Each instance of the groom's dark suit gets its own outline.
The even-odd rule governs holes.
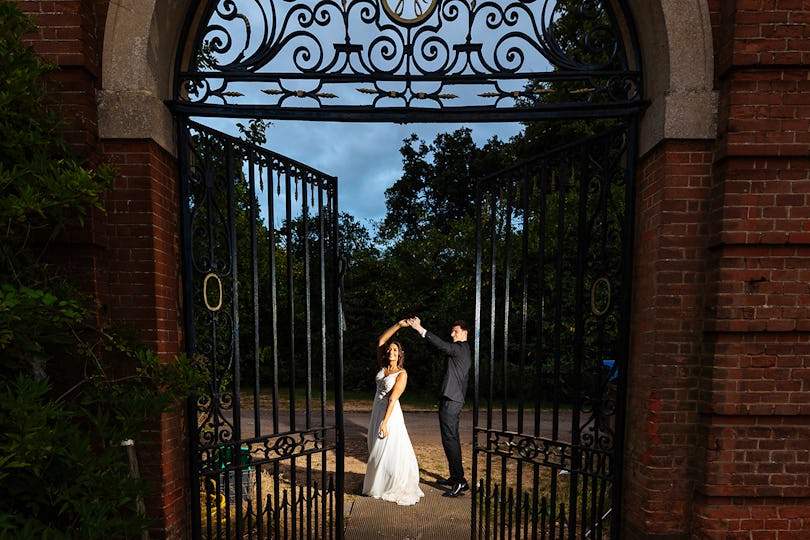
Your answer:
[[[424,337],[426,341],[445,354],[445,371],[439,394],[439,409],[440,429],[443,447],[448,461],[450,476],[450,480],[455,484],[462,483],[466,484],[463,467],[459,431],[459,421],[465,398],[471,361],[470,347],[466,341],[447,343],[427,330]]]

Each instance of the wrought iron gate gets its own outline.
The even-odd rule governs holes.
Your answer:
[[[343,517],[342,341],[339,290],[337,179],[285,157],[188,121],[180,130],[184,273],[184,314],[188,351],[195,356],[206,381],[189,405],[194,524],[194,539],[328,538],[341,537]]]
[[[481,181],[479,194],[476,328],[473,537],[592,538],[618,534],[622,412],[627,345],[634,133],[633,120],[644,108],[639,50],[627,0],[413,0],[191,0],[176,59],[172,108],[179,116],[389,122],[461,122],[623,118],[630,123],[617,131],[543,156]],[[333,424],[323,400],[331,383],[340,404],[341,339],[336,278],[338,271],[336,180],[285,158],[193,126],[181,134],[184,170],[186,324],[189,348],[204,358],[212,383],[193,405],[192,455],[199,537],[295,536],[311,530],[311,517],[342,521],[342,417],[337,404]],[[270,226],[267,239],[256,231],[255,181],[276,184],[285,220],[294,220],[293,205],[305,216],[279,238]],[[260,412],[259,366],[271,371],[271,430]],[[334,499],[327,504],[327,460],[336,451]],[[263,471],[273,475],[272,498],[263,499]],[[306,394],[305,420],[295,416],[301,387]],[[253,404],[253,436],[247,438],[246,403]],[[240,394],[247,375],[255,386],[253,398]],[[317,192],[317,203],[297,198],[298,190]],[[266,263],[256,256],[261,241],[270,247]],[[277,481],[283,477],[291,483],[286,499]],[[261,276],[261,263],[270,266],[269,278]],[[249,222],[249,236],[235,233]],[[284,522],[303,528],[281,529]]]
[[[632,127],[622,127],[550,152],[481,180],[478,185],[476,314],[475,351],[473,536],[481,539],[514,538],[582,539],[618,537],[622,450],[623,408],[627,357],[633,194],[633,172],[628,150],[634,148]]]

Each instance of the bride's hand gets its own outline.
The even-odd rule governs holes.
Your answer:
[[[386,425],[385,424],[381,424],[379,429],[378,436],[381,439],[386,438],[388,434],[388,430]]]

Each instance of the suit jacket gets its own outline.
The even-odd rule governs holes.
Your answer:
[[[464,403],[468,382],[468,377],[471,364],[471,354],[468,342],[446,342],[427,330],[425,337],[427,342],[445,354],[445,372],[438,396]]]

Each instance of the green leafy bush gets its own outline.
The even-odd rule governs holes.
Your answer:
[[[183,357],[167,363],[118,331],[98,323],[94,301],[79,292],[85,284],[72,282],[59,268],[44,261],[51,245],[67,228],[80,226],[92,208],[102,209],[99,198],[114,176],[110,167],[89,168],[70,154],[68,145],[58,137],[60,123],[48,106],[48,94],[41,81],[50,69],[21,38],[36,29],[12,1],[0,0],[0,539],[64,539],[139,538],[147,522],[137,503],[149,494],[143,481],[132,477],[122,440],[135,439],[166,410],[189,392],[197,380],[192,363]]]

